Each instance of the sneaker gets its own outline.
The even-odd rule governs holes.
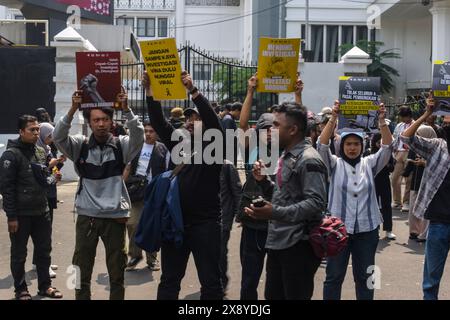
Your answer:
[[[32,264],[32,270],[35,271],[37,270],[37,268],[35,264]]]
[[[52,278],[56,278],[56,276],[57,274],[53,271],[51,267],[49,268],[49,272],[50,278],[54,279]]]
[[[386,231],[386,238],[389,240],[396,240],[396,235],[390,231]]]
[[[157,260],[154,261],[148,265],[148,268],[152,271],[159,271],[160,269],[159,261]]]
[[[417,240],[418,239],[418,235],[414,233],[411,233],[409,237],[410,240]]]
[[[52,265],[54,264],[50,265],[50,268],[53,270],[58,270],[58,265]]]
[[[402,205],[398,203],[394,203],[392,206],[392,208],[397,209],[401,209]]]
[[[137,266],[142,260],[143,258],[141,257],[137,257],[139,258],[131,258],[126,267],[126,271],[130,271],[134,270]]]
[[[409,212],[410,209],[409,204],[406,204],[401,207],[401,212]]]

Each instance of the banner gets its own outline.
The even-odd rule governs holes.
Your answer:
[[[178,51],[176,45],[175,38],[150,41],[145,41],[140,43],[142,53],[147,72],[150,78],[153,93],[155,100],[183,100],[187,99],[187,95],[186,90],[181,80],[181,73],[182,71],[179,59]]]
[[[109,16],[110,14],[110,7],[112,4],[110,0],[56,0],[56,2],[57,2],[69,5],[76,5],[82,9],[100,15]]]
[[[262,38],[261,37],[260,42],[258,64],[258,86],[257,91],[260,92],[287,93],[295,91],[295,84],[297,79],[300,43],[301,39],[284,39]]]
[[[120,53],[121,52],[76,52],[77,77],[78,89],[83,91],[83,102],[80,109],[101,107],[114,108],[117,96],[121,91]]]
[[[379,77],[339,77],[339,92],[340,110],[338,131],[368,131],[372,132],[378,130],[378,111],[380,103],[381,87],[381,82]]]
[[[434,61],[433,78],[433,93],[435,98],[438,102],[437,108],[434,114],[447,116],[450,115],[450,62],[440,61]]]

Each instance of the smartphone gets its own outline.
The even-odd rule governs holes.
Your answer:
[[[264,207],[266,205],[266,201],[261,197],[257,197],[259,198],[252,200],[252,203],[254,207],[259,208]]]

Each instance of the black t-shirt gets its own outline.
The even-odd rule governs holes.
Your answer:
[[[432,222],[443,223],[450,223],[450,169],[445,178],[433,199],[430,204],[425,214],[425,218]]]

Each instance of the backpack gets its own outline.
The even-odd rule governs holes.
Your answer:
[[[320,258],[336,256],[337,255],[344,250],[348,243],[348,237],[345,225],[342,220],[336,217],[330,215],[326,215],[323,219],[321,224],[313,228],[310,234],[310,242],[312,246],[314,252],[316,256]]]

